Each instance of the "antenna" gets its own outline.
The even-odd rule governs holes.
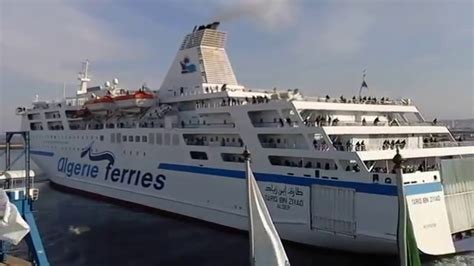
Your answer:
[[[89,60],[86,60],[86,61],[82,63],[82,72],[79,72],[78,79],[80,82],[80,88],[77,94],[83,94],[87,93],[87,84],[90,80],[90,78],[88,74],[89,68]]]
[[[82,72],[79,73],[79,79],[81,80],[90,81],[89,78],[89,59],[86,59],[86,61],[82,63]]]
[[[67,83],[63,82],[63,98],[65,101],[66,97],[66,84]]]

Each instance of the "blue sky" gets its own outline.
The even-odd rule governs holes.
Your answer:
[[[452,0],[448,1],[426,0],[400,1],[365,0],[357,1],[343,0],[323,1],[297,0],[191,1],[137,0],[133,1],[107,0],[58,1],[52,0],[35,1],[11,0],[0,0],[0,131],[19,128],[19,120],[14,114],[15,107],[29,104],[37,93],[41,99],[58,99],[62,97],[62,87],[65,82],[68,94],[72,95],[77,88],[76,76],[82,61],[87,58],[92,62],[92,74],[97,85],[117,76],[123,85],[134,88],[145,82],[152,88],[158,88],[185,34],[192,30],[194,25],[207,23],[217,19],[222,20],[221,29],[229,33],[227,50],[239,83],[249,87],[268,88],[299,88],[305,95],[356,95],[360,85],[362,69],[366,68],[370,96],[411,97],[427,119],[438,118],[474,118],[474,12],[473,1]]]

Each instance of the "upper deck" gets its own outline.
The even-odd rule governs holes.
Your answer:
[[[226,33],[216,29],[219,24],[214,23],[196,28],[185,37],[159,90],[152,91],[142,86],[141,93],[150,95],[149,99],[132,99],[126,98],[137,92],[119,88],[117,78],[103,86],[87,87],[90,80],[88,62],[79,76],[80,88],[74,97],[69,97],[59,102],[34,102],[32,108],[18,108],[17,113],[23,117],[22,128],[34,131],[55,131],[50,134],[63,134],[56,131],[67,131],[71,134],[87,131],[123,131],[148,132],[152,130],[178,132],[184,143],[209,143],[201,146],[224,147],[216,139],[229,138],[230,142],[240,139],[246,144],[250,138],[264,150],[270,150],[276,156],[290,155],[294,157],[300,154],[309,158],[313,156],[368,160],[385,160],[392,156],[397,147],[405,150],[408,157],[435,157],[458,156],[474,153],[471,147],[461,147],[445,126],[435,122],[427,122],[410,99],[393,99],[369,96],[311,97],[305,96],[297,89],[284,90],[270,89],[265,90],[246,87],[238,83],[225,49]],[[129,100],[120,102],[124,97]]]

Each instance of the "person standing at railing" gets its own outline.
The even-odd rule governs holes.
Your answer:
[[[373,120],[375,121],[373,123],[376,127],[380,121],[379,117],[377,117]]]

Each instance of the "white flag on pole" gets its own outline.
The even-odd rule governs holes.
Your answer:
[[[251,240],[251,257],[252,265],[259,266],[289,266],[290,264],[280,238],[272,220],[251,169],[249,159],[246,162],[246,172],[248,191],[249,214],[250,224],[249,232]]]

